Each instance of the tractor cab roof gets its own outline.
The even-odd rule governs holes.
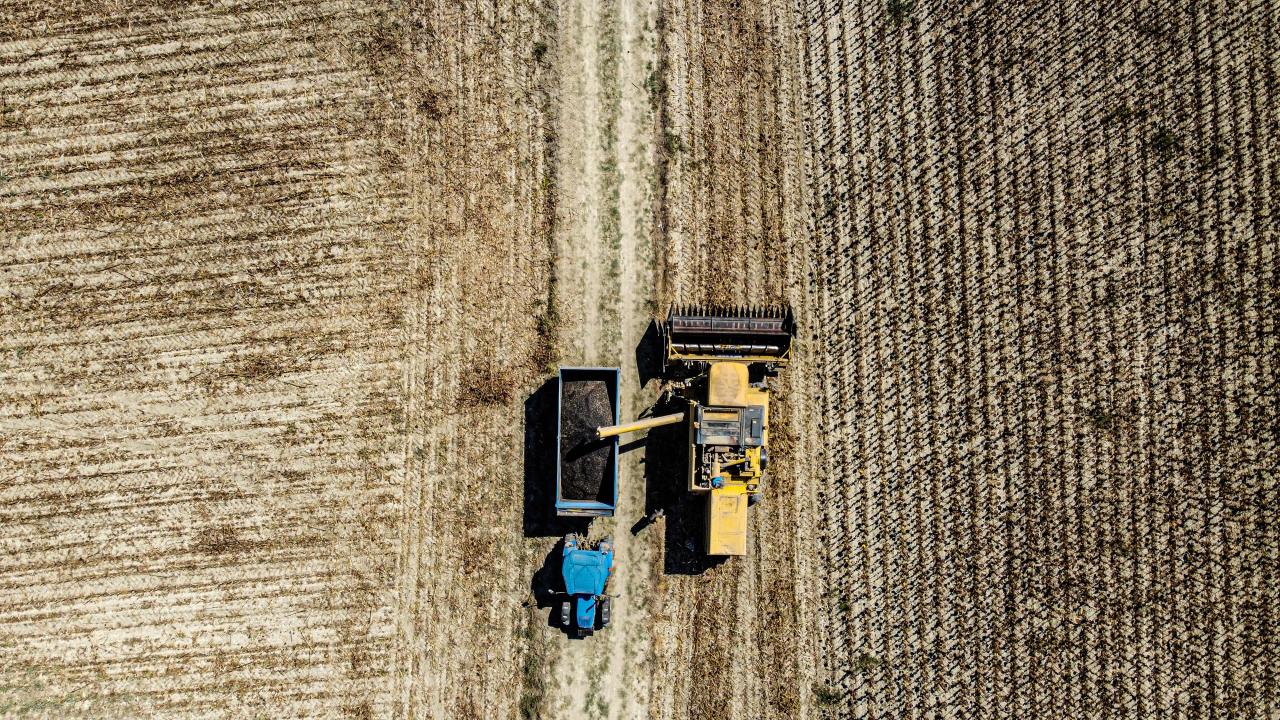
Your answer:
[[[610,553],[594,550],[571,549],[563,558],[562,571],[567,593],[574,595],[580,594],[599,595],[603,593],[609,576],[612,558]]]

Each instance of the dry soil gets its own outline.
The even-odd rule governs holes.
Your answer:
[[[0,2],[0,717],[675,718],[1275,718],[1280,709],[1277,483],[1277,32],[1280,10],[1271,2],[987,3],[833,0],[480,0],[151,3]],[[763,503],[752,510],[749,556],[713,564],[696,550],[702,506],[683,489],[679,433],[623,440],[617,517],[579,526],[552,518],[555,366],[621,366],[623,417],[641,415],[659,401],[651,322],[671,303],[791,303],[802,326],[793,362],[776,381],[770,422],[772,466]],[[574,641],[551,623],[559,537],[571,529],[615,537],[614,626]]]

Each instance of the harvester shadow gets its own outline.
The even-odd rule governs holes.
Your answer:
[[[689,492],[686,485],[688,454],[688,431],[684,422],[650,429],[647,439],[645,460],[646,500],[645,517],[632,526],[632,534],[637,534],[654,522],[652,518],[660,510],[664,519],[664,573],[670,575],[697,575],[724,562],[725,558],[705,555],[704,536],[706,504],[704,496]],[[654,407],[653,414],[658,415],[681,411],[685,407],[684,402],[663,397]]]
[[[640,388],[645,388],[650,380],[661,377],[663,372],[663,358],[664,350],[661,339],[661,333],[658,322],[655,320],[650,322],[635,351],[635,359]]]
[[[608,438],[584,440],[564,454],[566,462],[572,462],[603,448],[608,447],[613,441]]]
[[[646,446],[647,440],[645,437],[641,437],[619,445],[619,455],[625,454]]]
[[[525,537],[560,537],[576,532],[584,532],[590,519],[557,517],[555,510],[555,482],[558,459],[556,455],[556,406],[558,394],[558,379],[553,377],[546,380],[525,402],[524,453],[524,488],[523,533]]]
[[[570,639],[580,639],[576,634],[559,622],[560,604],[568,598],[561,572],[561,564],[563,553],[564,541],[562,537],[551,549],[540,568],[531,578],[531,589],[537,608],[549,610],[547,617],[547,625],[558,629]]]

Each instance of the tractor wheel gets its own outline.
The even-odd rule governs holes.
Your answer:
[[[560,610],[560,620],[562,625],[569,626],[572,621],[572,605],[571,601],[565,601],[561,603]]]

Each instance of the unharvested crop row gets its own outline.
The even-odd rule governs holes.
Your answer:
[[[1273,157],[1264,137],[1277,121],[1268,45],[1276,18],[1263,8],[1178,4],[1122,10],[1081,4],[965,9],[923,3],[806,2],[805,19],[817,219],[821,402],[826,449],[820,498],[827,576],[820,632],[826,664],[818,702],[836,717],[1024,716],[1263,717],[1274,712],[1277,598],[1269,580],[1280,540],[1267,508],[1274,500],[1276,301]]]

